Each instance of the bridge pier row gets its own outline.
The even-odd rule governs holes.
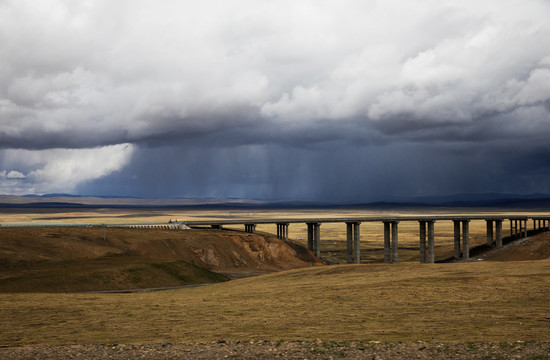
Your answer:
[[[469,224],[470,220],[453,220],[454,224],[454,255],[455,259],[459,259],[461,254],[460,248],[461,246],[461,232],[460,234],[461,226],[462,222],[462,258],[465,260],[469,259]]]
[[[320,224],[319,222],[315,222],[313,223],[306,223],[308,228],[308,250],[309,248],[313,252],[315,256],[319,258],[320,256]]]
[[[347,263],[350,264],[354,263],[356,264],[360,264],[360,255],[361,257],[360,248],[360,226],[361,222],[346,222],[347,230]]]
[[[250,233],[255,233],[256,225],[257,224],[245,224],[245,232]]]
[[[494,220],[486,220],[487,224],[487,246],[491,246],[495,245],[498,249],[502,247],[502,224],[503,220],[499,219]],[[494,222],[494,227],[492,226]]]
[[[434,220],[430,220],[428,221],[419,221],[420,227],[420,263],[435,263],[435,256],[434,247],[435,243],[434,238]],[[426,236],[428,241],[427,242],[427,249],[426,246]],[[426,254],[426,249],[427,251],[427,257]]]
[[[533,219],[533,230],[537,233],[548,231],[547,220],[545,219]]]
[[[384,263],[398,263],[398,221],[384,221]],[[391,236],[391,242],[389,241]]]
[[[286,242],[288,242],[288,231],[289,223],[277,223],[277,238],[278,238]]]
[[[527,219],[510,219],[511,235],[512,238],[518,238],[522,237],[527,238]]]

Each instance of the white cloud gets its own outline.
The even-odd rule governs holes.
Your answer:
[[[5,176],[9,179],[21,179],[25,178],[25,175],[22,173],[18,171],[12,170]]]
[[[12,163],[17,163],[20,167],[29,169],[26,177],[21,171],[13,170],[6,174],[5,170],[0,173],[7,180],[3,180],[0,188],[7,192],[19,194],[34,193],[42,194],[55,192],[70,193],[74,191],[77,186],[89,181],[101,178],[121,169],[129,162],[135,146],[128,144],[117,145],[91,149],[52,149],[39,151],[21,150],[4,150],[2,155]]]

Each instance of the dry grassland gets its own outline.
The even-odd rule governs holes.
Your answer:
[[[185,342],[215,341],[221,338],[229,340],[261,339],[277,341],[301,339],[387,341],[436,341],[440,342],[469,341],[497,342],[514,341],[547,341],[550,337],[550,259],[534,261],[432,264],[403,263],[396,265],[380,264],[382,244],[382,223],[363,223],[361,229],[364,265],[349,265],[293,270],[207,286],[158,292],[127,294],[0,294],[0,345]],[[261,212],[241,211],[179,211],[121,212],[107,210],[92,212],[16,214],[8,220],[1,214],[0,222],[9,221],[105,222],[189,220],[232,218],[289,218],[385,215],[380,212],[330,211]],[[322,223],[321,228],[322,248],[337,259],[345,245],[345,224]],[[400,247],[400,260],[417,260],[418,223],[402,221],[399,225]],[[452,222],[436,222],[436,257],[441,258],[452,252]],[[485,221],[472,221],[470,228],[472,245],[485,243]],[[290,237],[305,240],[306,224],[290,224]],[[274,233],[275,225],[261,225],[257,230]],[[457,213],[453,210],[433,210],[432,214]],[[507,223],[502,231],[507,235]]]
[[[0,214],[0,222],[49,223],[89,223],[94,224],[130,222],[167,222],[171,220],[187,221],[217,219],[275,219],[328,218],[380,216],[447,215],[498,215],[517,214],[517,211],[501,211],[477,209],[427,208],[420,210],[416,208],[385,211],[325,209],[302,210],[298,209],[284,210],[245,209],[241,210],[163,209],[103,209],[79,211],[67,209],[56,212],[49,210],[37,210],[33,213],[19,212],[21,213]],[[323,256],[336,262],[345,262],[346,223],[321,223],[321,250]],[[368,222],[361,224],[361,237],[362,263],[382,262],[383,258],[383,224],[379,222]],[[399,222],[399,261],[418,261],[418,251],[419,223],[414,221]],[[435,251],[436,261],[451,257],[453,253],[453,221],[437,221],[435,225]],[[486,243],[486,225],[484,220],[475,220],[470,223],[470,248]],[[307,226],[303,222],[289,225],[289,237],[305,245],[307,237]],[[275,234],[276,230],[275,224],[260,225],[255,229],[261,233]],[[503,225],[503,237],[510,234],[509,222],[505,221]],[[531,215],[550,215],[550,212],[527,212]],[[245,227],[237,225],[225,228],[243,231]],[[529,229],[533,226],[529,223]]]
[[[547,341],[550,337],[550,259],[535,261],[502,263],[494,262],[444,264],[350,265],[294,270],[202,287],[149,293],[127,294],[0,294],[0,344],[146,343],[155,342],[191,342],[245,339],[305,339],[399,341]]]

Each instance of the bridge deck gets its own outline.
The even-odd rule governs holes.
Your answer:
[[[142,222],[120,223],[1,223],[0,227],[95,227],[99,226],[103,227],[130,226],[158,226],[174,224],[181,224],[189,226],[213,226],[255,224],[280,224],[303,223],[334,223],[339,222],[343,223],[378,222],[385,222],[426,221],[456,221],[479,220],[550,220],[550,216],[515,214],[511,215],[425,215],[403,216],[376,216],[354,217],[339,217],[335,218],[329,217],[293,218],[279,218],[259,219],[255,218],[233,219],[217,219],[203,220],[181,221],[169,223],[165,222]]]

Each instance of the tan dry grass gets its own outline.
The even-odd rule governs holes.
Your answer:
[[[241,210],[165,209],[93,209],[82,211],[73,209],[37,210],[31,214],[20,211],[0,214],[0,222],[18,222],[43,223],[52,222],[85,223],[160,222],[166,222],[177,219],[183,221],[218,219],[274,219],[347,217],[433,215],[500,215],[517,214],[517,212],[478,209],[450,208],[425,208],[421,209],[401,209],[382,211],[343,209],[295,209],[285,210],[245,209]],[[321,223],[321,250],[323,256],[340,262],[345,260],[346,223]],[[379,262],[383,259],[383,223],[374,222],[361,224],[362,263]],[[418,247],[419,225],[416,221],[399,222],[399,261],[418,261]],[[453,221],[438,221],[435,225],[436,260],[451,257],[453,252]],[[484,220],[475,220],[470,223],[470,248],[486,243],[486,226]],[[298,223],[289,225],[289,237],[297,240],[305,246],[307,237],[307,224]],[[262,225],[257,225],[257,231],[272,234],[276,233],[276,226],[272,224]],[[503,236],[510,234],[509,222],[505,221],[503,225]],[[550,212],[528,212],[532,215],[550,215]],[[238,225],[226,227],[242,231],[245,227]]]
[[[310,339],[400,341],[504,341],[531,340],[546,341],[550,336],[550,259],[535,261],[502,263],[496,262],[444,264],[348,265],[294,270],[203,287],[141,294],[0,294],[0,344],[136,343],[165,341],[180,342],[215,341],[219,339]]]

